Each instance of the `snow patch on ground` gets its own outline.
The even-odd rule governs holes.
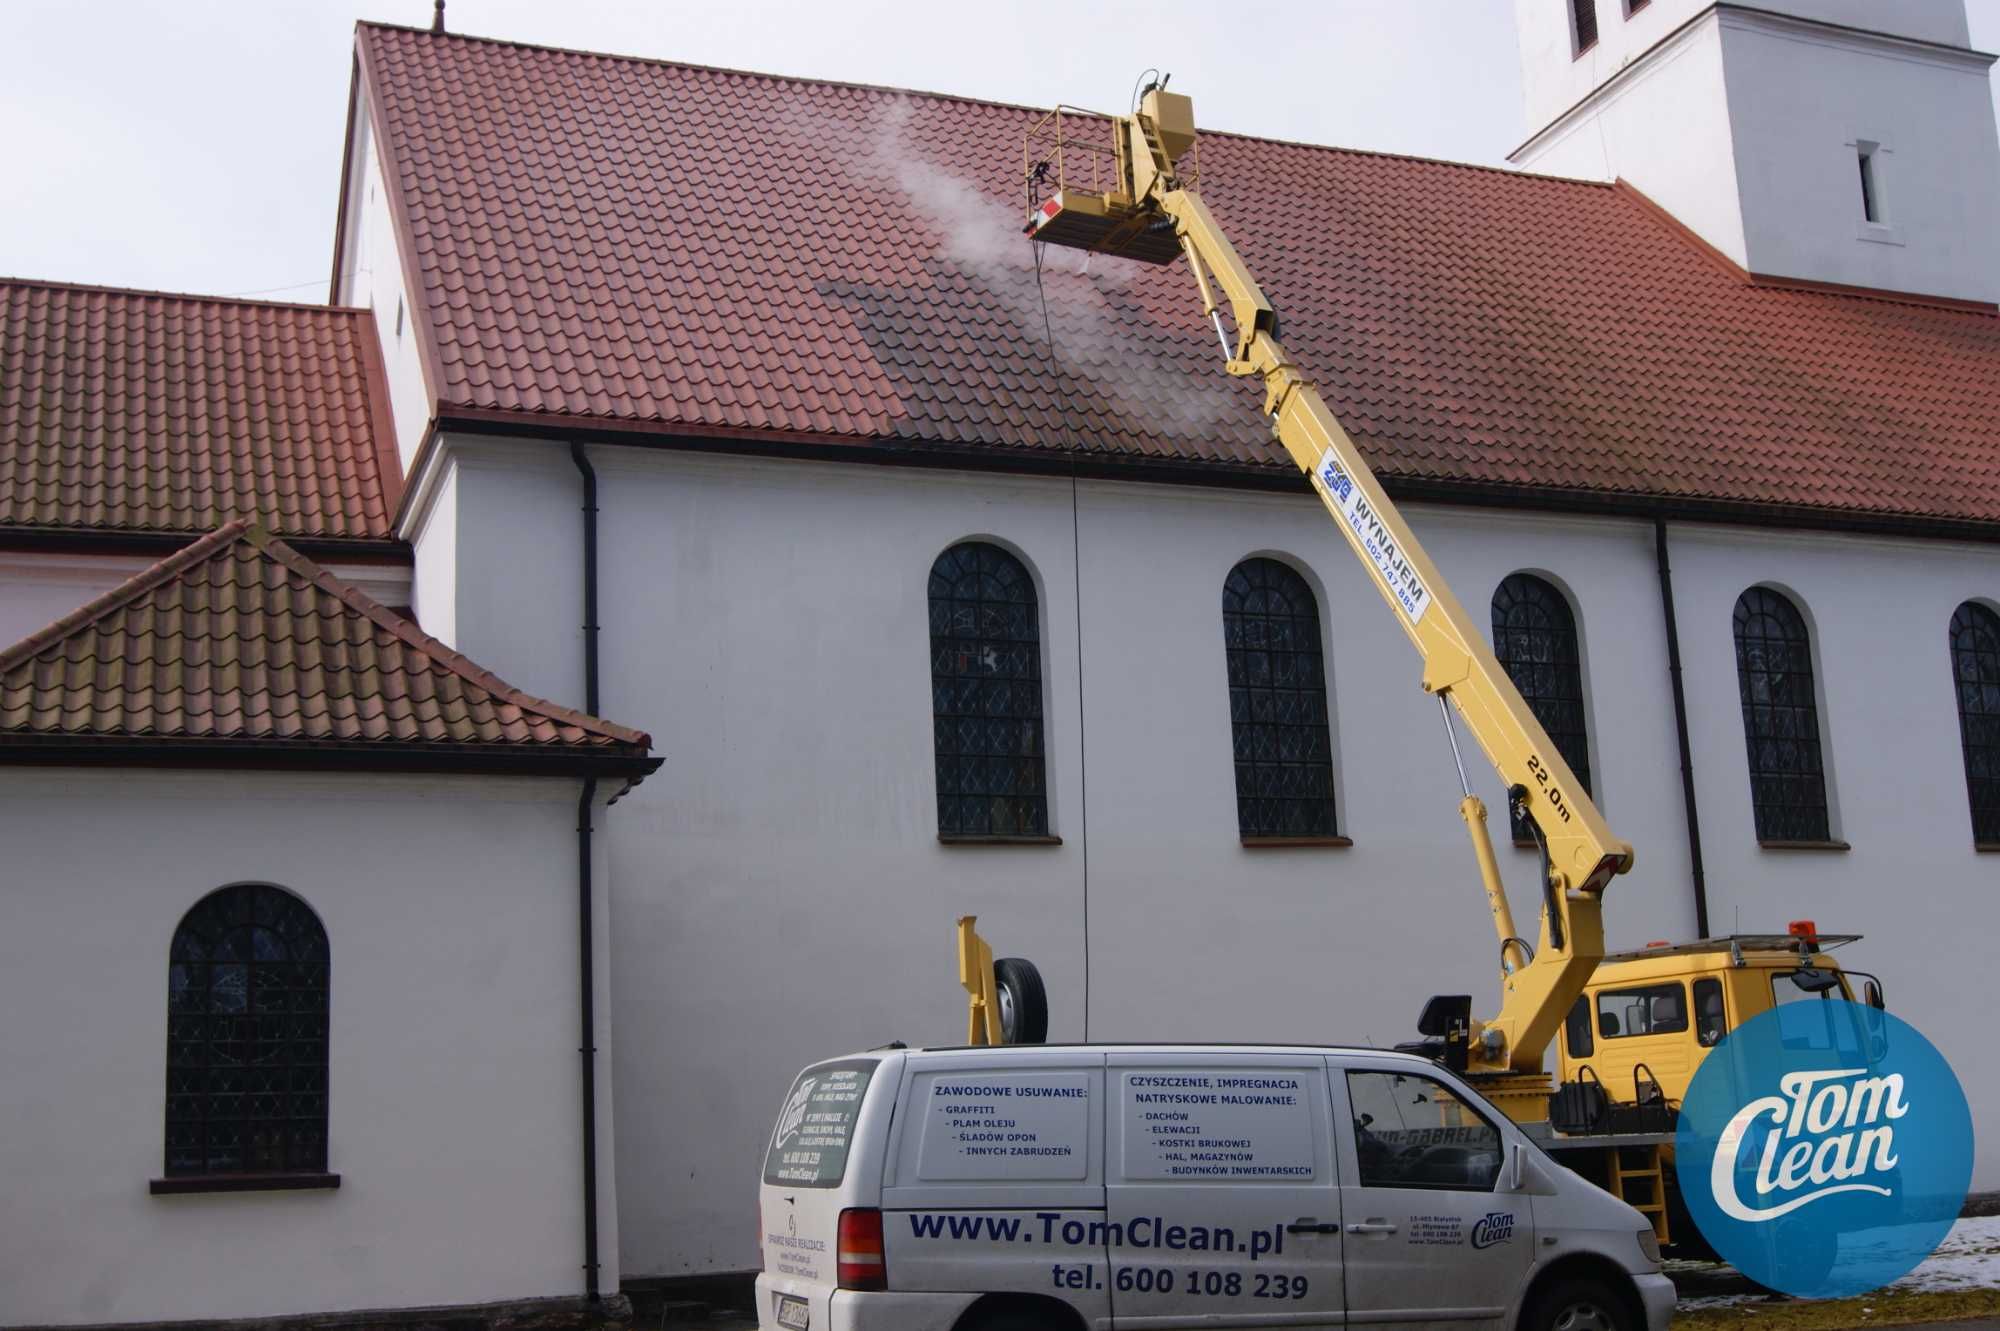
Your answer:
[[[2000,1289],[2000,1215],[1959,1219],[1935,1251],[1910,1273],[1886,1288],[1900,1292],[1943,1292],[1976,1289]],[[1732,1293],[1685,1297],[1678,1302],[1680,1312],[1735,1306],[1762,1300],[1765,1296],[1758,1291],[1746,1290]],[[1666,1266],[1670,1276],[1718,1271],[1712,1264],[1669,1261]]]

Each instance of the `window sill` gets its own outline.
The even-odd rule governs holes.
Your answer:
[[[2000,853],[2000,842],[1993,842],[1975,841],[1974,846],[1975,853]]]
[[[1758,843],[1761,849],[1774,850],[1834,851],[1844,852],[1851,849],[1850,843],[1840,840],[1760,840]]]
[[[1058,846],[1063,844],[1061,837],[1054,835],[1003,835],[951,834],[939,833],[937,839],[940,844],[950,846],[984,846],[1003,845]]]
[[[1240,838],[1240,843],[1244,849],[1320,848],[1345,848],[1353,846],[1352,838],[1339,835],[1327,836],[1246,836]]]
[[[338,1189],[342,1176],[332,1173],[279,1173],[275,1174],[227,1174],[157,1178],[150,1181],[149,1190],[152,1195],[294,1190],[315,1190]]]

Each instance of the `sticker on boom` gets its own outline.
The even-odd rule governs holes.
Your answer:
[[[1313,473],[1314,479],[1349,528],[1411,624],[1419,623],[1431,604],[1431,595],[1379,515],[1350,474],[1345,471],[1332,449],[1325,451]]]

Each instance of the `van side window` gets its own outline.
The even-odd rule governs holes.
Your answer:
[[[1704,1048],[1712,1047],[1720,1041],[1728,1028],[1722,987],[1718,979],[1703,978],[1693,981],[1693,995],[1698,1043]]]
[[[1688,1027],[1686,991],[1679,982],[1599,993],[1597,1000],[1599,1033],[1606,1038],[1616,1038],[1684,1032]]]
[[[1498,1178],[1502,1156],[1501,1133],[1446,1086],[1424,1075],[1350,1070],[1347,1075],[1359,1176],[1362,1186],[1490,1191]]]
[[[1594,1052],[1594,1041],[1591,1027],[1590,1002],[1588,995],[1579,997],[1567,1016],[1565,1023],[1565,1037],[1568,1056],[1574,1059],[1589,1058]]]

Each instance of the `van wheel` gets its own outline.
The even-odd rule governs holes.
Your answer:
[[[1625,1300],[1604,1280],[1590,1278],[1561,1279],[1537,1296],[1528,1318],[1524,1319],[1522,1331],[1639,1331],[1630,1321]]]
[[[1045,988],[1037,968],[1029,961],[1017,957],[995,960],[994,969],[1003,1045],[1038,1044],[1046,1042],[1048,1030],[1048,1008]]]

